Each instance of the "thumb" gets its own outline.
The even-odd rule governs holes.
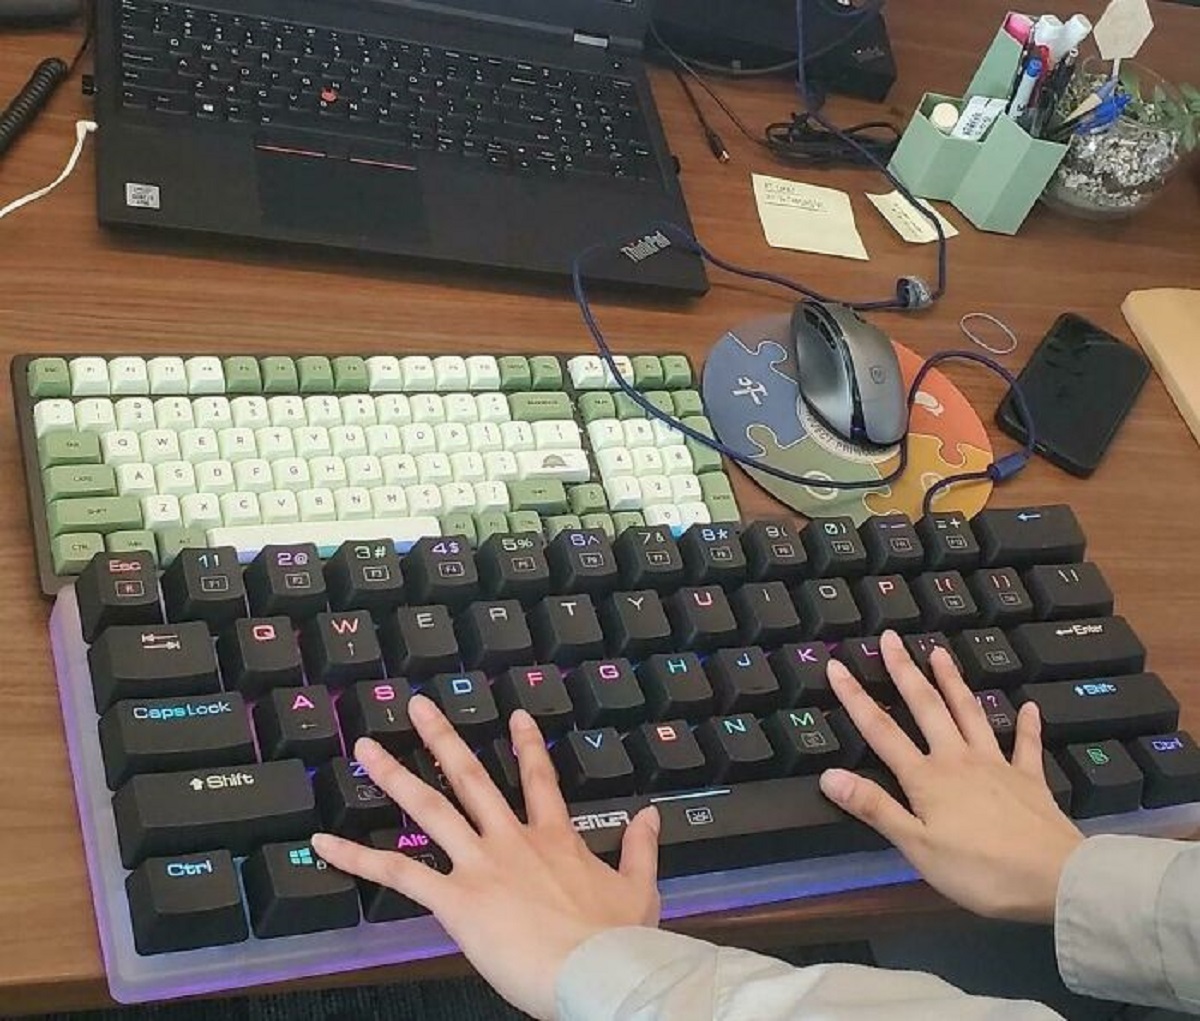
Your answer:
[[[847,770],[831,769],[822,774],[819,785],[826,797],[849,814],[878,832],[903,852],[921,827],[921,822],[875,782]]]
[[[625,877],[650,887],[655,886],[657,880],[658,860],[658,843],[661,821],[657,808],[650,806],[638,813],[627,827],[622,842],[622,851],[618,871]]]

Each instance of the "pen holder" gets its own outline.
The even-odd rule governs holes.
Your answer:
[[[963,104],[960,98],[927,92],[923,97],[896,149],[889,164],[889,170],[905,183],[910,190],[923,198],[950,201],[977,155],[980,143],[967,139],[952,138],[934,126],[929,117],[934,107],[943,102],[949,102],[961,111]]]
[[[1023,46],[1008,34],[1002,23],[969,85],[965,94],[969,98],[977,95],[993,98],[1004,98],[1008,97],[1019,69]]]

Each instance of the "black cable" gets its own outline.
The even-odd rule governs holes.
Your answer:
[[[721,137],[712,125],[704,111],[700,105],[689,81],[677,67],[674,74],[689,102],[700,125],[710,149],[719,162],[728,163],[731,158],[730,154]]]
[[[94,34],[94,5],[92,0],[85,0],[83,7],[84,27],[84,35],[78,48],[68,67],[68,75],[73,74],[92,43]]]

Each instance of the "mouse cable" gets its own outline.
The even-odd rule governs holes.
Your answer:
[[[662,422],[695,442],[722,455],[743,467],[810,489],[846,491],[878,489],[900,479],[908,468],[909,438],[907,431],[899,446],[899,463],[895,469],[878,480],[839,481],[811,475],[799,475],[756,460],[753,454],[739,451],[658,408],[624,377],[593,310],[584,282],[584,265],[596,254],[617,250],[627,242],[596,244],[579,253],[572,262],[572,286],[581,315],[602,359],[619,388],[652,419]],[[1036,441],[1035,424],[1021,386],[1013,373],[993,358],[975,351],[951,350],[934,354],[923,363],[908,391],[907,405],[910,416],[921,386],[929,372],[942,363],[956,359],[981,365],[1001,377],[1008,385],[1026,435],[1024,448],[995,460],[983,471],[948,475],[925,492],[923,514],[929,514],[934,497],[943,490],[963,482],[981,480],[1003,483],[1021,471],[1032,457]],[[710,253],[694,236],[676,224],[658,223],[651,226],[651,231],[662,231],[674,243],[733,275],[769,282],[822,302],[834,301],[780,275],[739,267]],[[883,308],[897,310],[895,303],[862,303],[848,306],[856,309]]]

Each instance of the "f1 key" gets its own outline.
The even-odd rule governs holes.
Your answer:
[[[96,555],[81,574],[75,586],[84,640],[90,645],[105,627],[116,625],[154,625],[162,622],[163,616],[159,601],[154,562],[147,552]]]
[[[995,509],[982,511],[973,521],[974,530],[982,550],[983,565],[1008,565],[1022,568],[1036,564],[1077,563],[1083,559],[1086,543],[1085,537],[1071,508],[1065,504],[1039,507]]]

